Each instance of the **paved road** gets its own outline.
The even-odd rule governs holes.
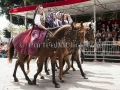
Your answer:
[[[74,62],[75,68],[76,66],[77,71],[73,72],[71,69],[69,72],[71,74],[66,74],[65,77],[65,82],[63,83],[61,83],[58,77],[58,70],[56,73],[56,79],[61,86],[62,87],[58,89],[54,88],[54,86],[51,81],[51,75],[47,76],[47,74],[46,76],[43,70],[43,75],[45,75],[45,79],[43,80],[41,80],[39,76],[37,79],[37,85],[34,86],[34,85],[31,86],[27,84],[27,81],[26,81],[24,76],[20,68],[18,68],[17,75],[19,82],[14,82],[13,80],[12,73],[13,75],[14,65],[16,60],[12,60],[14,61],[12,63],[8,63],[7,59],[3,58],[1,58],[0,61],[0,90],[120,90],[120,63],[114,63],[96,62],[84,62],[83,66],[82,64],[84,70],[86,73],[89,79],[87,80],[83,79],[81,76],[76,64]],[[31,61],[30,65],[31,69],[31,72],[29,74],[30,79],[33,79],[33,77],[36,71],[37,67],[36,68],[36,63],[35,61]]]

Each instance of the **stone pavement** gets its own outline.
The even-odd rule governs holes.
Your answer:
[[[69,74],[66,74],[64,78],[65,78],[65,82],[63,83],[61,83],[58,77],[58,70],[56,73],[56,78],[57,82],[61,85],[61,88],[57,89],[53,87],[55,86],[52,84],[51,78],[51,75],[45,75],[44,71],[42,72],[45,77],[44,81],[43,79],[42,81],[38,75],[37,81],[37,85],[31,85],[33,86],[28,85],[22,72],[19,66],[17,73],[17,76],[19,80],[19,82],[14,82],[13,79],[12,75],[13,73],[15,62],[16,60],[14,59],[12,63],[9,63],[7,59],[5,58],[0,58],[0,90],[120,90],[120,63],[114,63],[96,62],[84,62],[84,64],[82,64],[83,68],[86,73],[88,77],[88,79],[86,80],[81,77],[79,70],[77,67],[76,63],[74,63],[74,67],[78,70],[73,72],[70,68]],[[34,75],[36,72],[37,66],[36,68],[36,63],[35,61],[31,61],[30,66],[31,71],[29,74],[30,79],[32,80]],[[26,64],[25,65],[26,67]],[[50,65],[49,66],[50,68]]]

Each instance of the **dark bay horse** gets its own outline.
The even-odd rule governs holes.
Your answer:
[[[86,40],[92,44],[96,43],[95,42],[94,34],[94,30],[91,26],[90,28],[91,25],[90,26],[91,23],[89,24],[90,25],[86,27],[90,27],[87,29],[83,29],[80,31],[79,32],[77,36],[77,39],[78,43],[82,44],[83,45],[85,40]],[[75,69],[73,65],[73,61],[75,60],[75,62],[78,57],[77,53],[78,55],[78,50],[80,49],[76,49],[75,53],[73,53],[71,58],[72,62],[71,68],[72,66],[74,72],[75,70]],[[84,55],[81,49],[81,54],[83,58],[83,60],[81,61],[82,63],[84,59]],[[86,25],[87,24],[84,25],[85,27]],[[87,31],[84,31],[85,30]],[[78,58],[78,60],[79,60],[79,59]]]
[[[70,33],[67,33],[69,34],[65,36],[65,40],[68,44],[68,41],[74,40],[74,42],[77,42],[79,44],[81,41],[83,44],[84,40],[84,37],[87,37],[85,38],[89,40],[87,41],[91,41],[89,42],[94,43],[94,35],[92,30],[86,28],[86,26],[83,26],[82,23],[75,23],[75,25],[74,25],[76,29],[77,33],[76,37],[75,35],[76,39],[75,41],[74,34],[72,37]],[[73,54],[77,63],[79,68],[80,68],[81,73],[84,78],[87,79],[87,76],[86,78],[85,74],[82,69],[81,65],[79,61],[79,57],[78,52],[79,48],[74,48],[70,50],[72,51],[71,54]],[[67,62],[68,66],[67,70],[64,70],[66,71],[62,73],[62,69],[61,71],[62,67],[61,65],[63,61],[62,59],[61,61],[59,57],[58,60],[59,58],[60,70],[60,76],[59,76],[62,81],[64,81],[63,76],[62,78],[61,73],[62,75],[66,73],[70,68],[70,64],[69,59],[65,60]],[[58,53],[58,58],[59,56],[63,51],[64,52],[63,50],[59,50],[61,53]],[[26,65],[29,65],[29,61],[28,64]],[[29,60],[30,62],[30,59]],[[46,70],[45,71],[46,73]]]
[[[15,68],[13,73],[14,81],[17,82],[18,82],[18,80],[16,76],[16,73],[18,65],[20,65],[21,68],[25,76],[26,80],[27,80],[29,85],[35,85],[36,83],[36,79],[39,73],[41,72],[43,64],[45,60],[45,58],[49,57],[51,58],[52,74],[52,81],[56,88],[58,88],[61,86],[56,82],[55,75],[55,65],[56,57],[56,53],[58,49],[53,47],[54,48],[50,48],[43,46],[45,45],[41,45],[41,46],[36,53],[31,56],[34,56],[39,57],[38,60],[38,64],[37,62],[38,67],[38,71],[37,72],[34,76],[34,77],[33,81],[30,80],[26,73],[24,69],[24,63],[26,59],[28,56],[29,55],[24,55],[18,52],[18,57],[19,55],[17,62],[16,60]],[[60,45],[62,43],[61,39],[65,37],[64,36],[71,30],[71,25],[65,25],[63,26],[58,29],[58,30],[53,33],[53,37],[50,33],[46,38],[44,42],[46,44],[48,44],[50,42],[54,44],[56,44],[56,42],[58,43],[59,41]],[[12,62],[12,60],[14,53],[14,46],[12,42],[13,41],[11,41],[8,52],[8,58],[9,62]]]
[[[67,47],[66,48],[65,43],[62,43],[65,41],[61,42],[61,45],[65,46],[61,48],[58,48],[58,51],[56,53],[57,56],[55,56],[59,58],[60,72],[59,77],[61,81],[64,81],[64,79],[62,75],[63,74],[65,74],[70,68],[70,61],[69,63],[70,59],[69,57],[68,54],[69,56],[69,51]],[[73,27],[73,24],[72,27],[71,29],[73,30],[70,30],[69,32],[70,36],[72,33],[72,37],[69,37],[71,41],[74,40],[76,36],[76,31],[77,30],[72,29]],[[67,64],[68,64],[68,68],[63,72],[62,69],[63,71],[62,67],[62,63],[63,59],[66,61],[68,61]],[[31,60],[32,56],[28,56],[31,58],[28,58],[28,62]],[[39,60],[38,58],[37,62],[37,66],[38,66],[40,61]],[[64,35],[67,36],[67,35],[68,34]],[[28,64],[27,64],[28,66],[30,65]],[[64,39],[63,37],[62,39]],[[72,39],[73,40],[71,40],[71,39]]]

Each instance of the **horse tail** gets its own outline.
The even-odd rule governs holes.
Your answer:
[[[8,54],[8,58],[9,62],[12,62],[12,60],[14,53],[14,46],[12,42],[12,39],[9,45]]]

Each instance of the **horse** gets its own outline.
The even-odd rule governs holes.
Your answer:
[[[96,43],[95,42],[94,35],[94,23],[90,22],[86,22],[82,24],[84,25],[88,28],[90,28],[86,31],[88,32],[83,31],[83,30],[79,32],[78,37],[79,40],[78,41],[83,45],[85,40],[83,39],[85,39],[92,44]],[[71,66],[73,70],[74,72],[75,70],[75,69],[73,65],[73,61],[76,61],[76,58],[75,57],[77,53],[73,55],[72,55],[71,59],[72,63]],[[83,58],[83,59],[80,60],[82,60],[81,62],[82,64],[84,59],[84,52],[83,54],[82,49],[80,49],[81,53],[81,55]],[[77,51],[78,51],[78,50],[77,49]]]
[[[38,70],[36,74],[35,73],[33,81],[30,80],[26,73],[24,69],[24,63],[27,58],[30,55],[25,55],[20,53],[19,51],[18,53],[18,57],[19,55],[17,62],[16,60],[15,68],[13,73],[14,81],[17,82],[18,82],[18,80],[16,76],[16,73],[18,65],[20,65],[21,68],[23,72],[25,77],[28,82],[29,85],[36,85],[36,79],[39,73],[41,72],[43,64],[45,60],[45,58],[49,57],[51,58],[52,74],[52,81],[55,86],[55,88],[60,88],[60,85],[56,82],[55,75],[55,64],[56,56],[56,52],[58,52],[58,49],[53,47],[54,48],[49,48],[43,45],[41,45],[39,49],[38,47],[38,51],[36,53],[32,54],[32,56],[39,57],[38,60],[37,64],[38,66]],[[46,45],[50,42],[54,44],[57,42],[61,43],[60,44],[62,43],[61,39],[70,31],[71,31],[71,25],[65,25],[63,26],[58,29],[51,35],[51,33],[48,34],[48,36],[46,36],[45,41],[43,43],[47,44]],[[9,62],[12,62],[12,60],[14,53],[14,46],[11,40],[8,51],[8,58]]]
[[[75,26],[78,30],[79,29],[76,36],[77,37],[76,40],[76,44],[80,45],[78,44],[83,43],[84,43],[84,38],[85,38],[92,44],[96,43],[95,42],[93,29],[89,26],[85,25],[87,24],[76,23]],[[74,48],[74,52],[72,54],[72,65],[71,65],[73,68],[74,70],[73,63],[73,57],[77,63],[79,70],[80,68],[81,75],[82,75],[84,79],[88,79],[86,76],[86,75],[83,71],[81,64],[79,60],[79,52],[78,54],[79,48]]]
[[[65,47],[61,48],[59,48],[57,53],[56,51],[57,56],[59,57],[59,61],[60,67],[61,68],[60,71],[59,77],[61,81],[64,81],[64,79],[62,75],[62,74],[66,73],[69,69],[70,68],[70,64],[69,62],[68,63],[68,65],[69,67],[67,68],[68,69],[63,72],[62,71],[62,61],[64,58],[67,62],[68,61],[70,61],[70,58],[67,56],[69,55],[68,52],[69,54],[68,48],[66,48],[64,43],[61,44]],[[70,39],[74,40],[76,35],[76,30],[72,29],[72,30],[68,32],[70,33],[74,36]],[[38,58],[37,65],[40,66],[38,65],[40,61],[39,60]],[[29,62],[31,58],[29,58],[28,60]],[[73,26],[72,27],[73,29]],[[66,36],[67,36],[67,35],[66,34]],[[70,38],[70,37],[69,36],[69,38]],[[63,39],[64,39],[64,38],[63,37]]]
[[[84,33],[85,33],[85,36],[87,39],[90,40],[92,43],[94,43],[94,40],[92,36],[89,35],[93,35],[93,31],[92,30],[88,30],[85,27],[83,27],[82,23],[77,23],[75,24],[75,28],[78,29],[76,30],[77,31],[77,39],[76,39],[78,41],[84,42]],[[79,59],[76,59],[77,60],[77,63],[79,67],[82,75],[84,77],[84,79],[87,79],[87,77],[85,75],[80,64],[78,64],[79,63]],[[66,35],[66,37],[65,38],[67,42],[70,40],[71,41],[70,39],[70,36],[69,35],[71,35],[70,33],[69,35]],[[74,53],[71,54],[74,54],[76,56],[76,53],[78,55],[77,53],[79,49],[74,49]],[[68,67],[67,70],[64,71],[68,71],[70,67],[69,60],[66,61],[68,63]],[[59,60],[59,64],[61,64],[61,63],[63,60]],[[48,72],[46,67],[45,67],[45,72]],[[62,75],[65,74],[66,72],[63,72]],[[60,76],[62,78],[62,81],[63,81],[63,77],[62,76]],[[27,62],[27,65],[29,65],[29,62]],[[62,68],[60,68],[60,73],[61,73],[61,70]],[[45,78],[42,75],[41,78]],[[45,64],[45,66],[48,66]],[[87,36],[90,36],[90,37]],[[88,39],[91,38],[91,39]],[[30,58],[29,61],[30,61]],[[62,66],[59,66],[62,67]],[[83,29],[81,30],[81,29]],[[84,30],[85,29],[85,30]],[[78,31],[77,30],[78,30]],[[69,40],[68,39],[69,39]],[[40,75],[41,75],[41,74]],[[61,75],[61,74],[60,74]]]

